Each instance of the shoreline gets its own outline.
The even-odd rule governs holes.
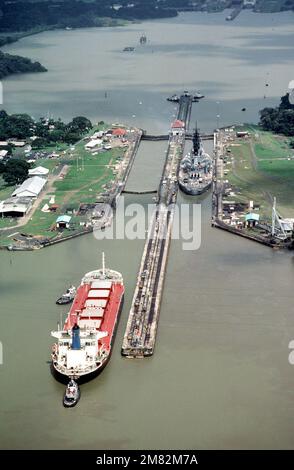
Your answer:
[[[234,184],[226,179],[229,171],[226,162],[227,147],[232,148],[231,137],[226,137],[223,129],[215,131],[214,138],[214,172],[212,190],[212,209],[211,226],[256,242],[275,249],[293,249],[293,236],[283,239],[278,237],[278,231],[273,236],[260,218],[260,222],[248,222],[244,214],[258,214],[258,221],[262,214],[263,207],[258,205],[255,207],[255,200],[251,200],[251,195],[245,192],[237,194],[234,191]],[[226,213],[227,209],[234,210],[230,219]],[[236,155],[230,153],[232,159],[236,160]],[[228,189],[231,201],[225,200],[228,196]],[[235,224],[232,223],[234,218],[236,219]],[[242,206],[242,208],[238,210],[238,206]],[[261,215],[258,211],[261,210]]]
[[[122,173],[114,182],[114,187],[108,196],[104,203],[110,206],[114,210],[115,210],[118,199],[124,190],[139,147],[142,135],[142,130],[137,128],[132,128],[135,132],[135,137],[133,141],[130,141],[129,146],[124,155],[125,166]],[[85,226],[82,230],[63,236],[57,236],[51,240],[41,241],[37,243],[37,238],[34,245],[18,245],[13,243],[6,245],[0,245],[0,249],[12,251],[37,251],[40,249],[58,244],[64,241],[70,240],[86,234],[91,233],[96,229],[102,230],[113,222],[110,215],[98,225]],[[22,230],[25,232],[25,225]],[[42,200],[39,203],[40,206],[42,204]],[[0,230],[0,234],[5,230]],[[8,229],[12,231],[12,228]]]
[[[17,42],[22,39],[27,37],[36,35],[44,32],[51,31],[73,31],[87,28],[91,28],[91,29],[95,28],[100,29],[100,28],[123,27],[129,24],[136,24],[141,22],[139,21],[122,20],[120,23],[120,21],[116,22],[118,23],[101,25],[76,27],[68,28],[56,25],[50,26],[50,25],[26,31],[20,32],[15,31],[7,32],[0,32],[0,49],[5,46]]]
[[[3,46],[15,43],[24,38],[49,31],[72,31],[90,28],[92,29],[99,28],[123,27],[129,24],[138,24],[146,22],[164,20],[178,16],[182,13],[192,13],[215,14],[223,13],[228,10],[232,10],[234,8],[227,8],[219,10],[202,10],[190,8],[183,8],[175,9],[176,15],[172,17],[168,16],[164,17],[128,20],[130,19],[117,19],[109,17],[101,18],[102,21],[106,19],[105,24],[76,27],[67,27],[56,25],[48,25],[26,31],[6,31],[8,32],[0,31],[0,51]],[[293,9],[274,11],[263,11],[245,8],[240,11],[250,11],[255,14],[269,14],[294,13]],[[107,20],[111,23],[113,20],[113,24],[109,24]]]

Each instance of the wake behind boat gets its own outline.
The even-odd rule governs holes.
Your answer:
[[[57,341],[52,348],[52,366],[57,378],[64,382],[67,378],[76,380],[81,379],[91,380],[106,365],[110,357],[114,340],[117,325],[123,303],[124,293],[124,287],[122,275],[116,271],[105,268],[104,257],[103,253],[103,268],[86,273],[83,278],[79,287],[74,301],[66,320],[62,331],[54,331],[50,333]]]
[[[209,188],[212,182],[213,170],[211,157],[204,151],[199,133],[196,127],[193,137],[193,146],[191,152],[186,155],[181,161],[179,173],[179,186],[182,191],[190,195],[200,195]]]

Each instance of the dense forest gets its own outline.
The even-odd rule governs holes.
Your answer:
[[[219,11],[225,8],[232,8],[242,4],[242,0],[120,0],[116,1],[112,0],[0,0],[0,31],[3,35],[13,32],[23,32],[38,29],[71,27],[76,28],[83,27],[100,26],[119,23],[123,20],[141,20],[176,16],[180,10],[196,10]],[[258,11],[276,11],[294,9],[294,0],[274,0],[270,2],[263,0],[257,0],[254,9]],[[3,36],[0,40],[0,47],[3,42],[13,40],[13,38]]]
[[[2,33],[14,31],[26,31],[38,27],[81,27],[100,26],[104,24],[103,19],[108,18],[115,20],[121,20],[148,19],[173,16],[177,14],[175,9],[164,8],[155,0],[137,0],[130,8],[129,3],[124,0],[120,2],[122,8],[112,8],[115,2],[107,0],[102,1],[96,0],[87,2],[76,0],[44,1],[25,2],[0,0],[0,9],[2,13],[0,16],[0,30]]]
[[[37,121],[33,120],[28,114],[15,114],[9,115],[3,109],[0,113],[0,141],[6,141],[10,139],[22,139],[26,140],[31,137],[33,137],[32,144],[33,147],[37,148],[59,142],[74,143],[81,139],[86,131],[92,128],[92,124],[90,120],[82,116],[75,117],[71,122],[65,123],[60,120],[42,118]]]
[[[281,98],[281,101],[279,106],[275,108],[265,108],[260,111],[260,124],[264,130],[271,131],[277,133],[283,134],[287,136],[294,136],[294,106],[289,101],[289,94],[287,94]]]
[[[38,62],[34,62],[27,58],[19,56],[7,54],[0,51],[0,79],[12,74],[20,73],[37,72],[44,72],[48,70]]]

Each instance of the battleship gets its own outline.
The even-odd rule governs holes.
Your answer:
[[[212,182],[212,178],[213,174],[212,169],[212,158],[204,151],[199,133],[197,127],[196,128],[193,137],[193,145],[190,153],[184,156],[181,162],[179,172],[179,188],[185,193],[191,195],[200,195],[209,188]]]

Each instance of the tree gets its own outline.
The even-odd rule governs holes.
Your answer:
[[[51,131],[49,135],[49,138],[51,142],[60,142],[64,141],[65,133],[63,130],[55,129]]]
[[[289,102],[287,106],[285,97],[282,97],[280,106],[276,108],[265,108],[260,111],[260,124],[264,130],[271,131],[277,133],[283,134],[289,136],[294,136],[294,107]]]
[[[5,111],[1,111],[0,122],[0,138],[4,140],[10,138],[17,138],[24,139],[32,135],[33,132],[34,122],[30,116],[26,114],[14,114],[9,116]]]
[[[281,97],[281,101],[279,107],[279,109],[294,109],[294,105],[290,103],[289,98],[289,93],[287,93],[287,94]]]
[[[75,117],[68,125],[69,130],[75,132],[77,131],[84,132],[92,128],[92,124],[90,120],[85,117],[81,116],[77,116],[79,117]]]
[[[24,160],[20,159],[15,159],[11,158],[5,165],[4,171],[2,174],[4,181],[9,185],[21,184],[28,176],[28,171],[30,167],[30,164]]]
[[[35,139],[32,143],[32,148],[35,149],[39,149],[46,146],[48,142],[47,141],[46,139],[42,137],[39,137]]]
[[[64,142],[69,144],[73,144],[80,140],[81,137],[79,133],[73,132],[67,132],[64,137]]]

